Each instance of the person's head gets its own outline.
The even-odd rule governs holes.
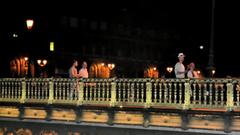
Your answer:
[[[73,60],[73,65],[71,66],[77,67],[78,65],[78,61],[77,60]]]
[[[189,69],[194,70],[195,68],[195,64],[193,62],[188,65]]]
[[[87,68],[87,63],[84,61],[82,64],[82,68]]]
[[[179,61],[181,62],[185,61],[184,60],[185,55],[183,53],[179,53],[178,56]]]

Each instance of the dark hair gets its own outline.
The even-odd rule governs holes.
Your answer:
[[[78,62],[78,61],[79,60],[75,59],[71,62],[73,63]]]

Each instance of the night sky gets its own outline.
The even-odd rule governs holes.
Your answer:
[[[51,35],[48,31],[58,31],[58,24],[54,24],[59,17],[64,16],[76,16],[104,20],[108,22],[121,22],[136,27],[148,29],[157,29],[170,32],[178,36],[182,39],[178,46],[174,46],[170,55],[177,55],[178,52],[182,51],[187,55],[186,60],[188,62],[192,61],[199,65],[199,67],[203,68],[207,66],[208,58],[208,50],[210,42],[211,6],[211,0],[168,0],[164,1],[160,0],[121,0],[97,1],[90,0],[86,1],[79,1],[79,3],[68,1],[57,3],[59,5],[47,3],[35,3],[30,5],[18,6],[18,4],[11,5],[7,4],[9,10],[1,12],[1,46],[9,42],[9,33],[16,31],[24,31],[24,19],[28,17],[33,17],[36,21],[36,28],[41,38],[50,39]],[[215,16],[215,29],[214,46],[216,73],[219,77],[224,77],[227,75],[235,76],[236,77],[240,75],[240,64],[238,64],[239,52],[238,48],[239,44],[238,35],[239,35],[238,10],[235,3],[231,1],[216,1]],[[6,58],[7,54],[1,51],[2,58]],[[204,46],[203,50],[198,49],[200,45]],[[30,11],[23,11],[22,8],[26,8]],[[176,59],[171,63],[174,63],[178,60]],[[43,44],[48,41],[42,41]],[[40,7],[36,7],[37,4]]]

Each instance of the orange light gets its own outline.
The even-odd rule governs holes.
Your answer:
[[[155,71],[158,69],[155,67],[152,69]]]
[[[197,73],[200,74],[201,73],[198,69]]]
[[[101,62],[101,66],[104,66],[106,64],[102,63]]]
[[[28,61],[28,57],[24,57],[24,60],[27,61]]]

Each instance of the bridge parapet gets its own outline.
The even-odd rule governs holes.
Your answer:
[[[0,102],[29,103],[58,104],[85,105],[101,105],[111,107],[115,106],[120,107],[136,107],[145,108],[166,107],[178,109],[198,109],[202,108],[211,109],[215,108],[218,109],[224,109],[231,111],[235,109],[239,109],[240,101],[240,84],[238,79],[208,79],[200,80],[196,79],[192,80],[184,79],[147,79],[143,78],[129,79],[80,79],[56,78],[29,78],[31,79],[23,78],[2,78],[0,81]]]
[[[27,119],[68,121],[112,124],[119,124],[142,125],[146,128],[150,126],[170,127],[186,129],[192,128],[218,130],[224,130],[225,132],[236,131],[240,131],[239,125],[240,99],[240,79],[226,79],[222,78],[216,79],[193,80],[185,79],[160,79],[138,78],[130,78],[92,79],[93,78],[85,79],[51,78],[2,78],[0,81],[0,101],[1,105],[0,117]]]

